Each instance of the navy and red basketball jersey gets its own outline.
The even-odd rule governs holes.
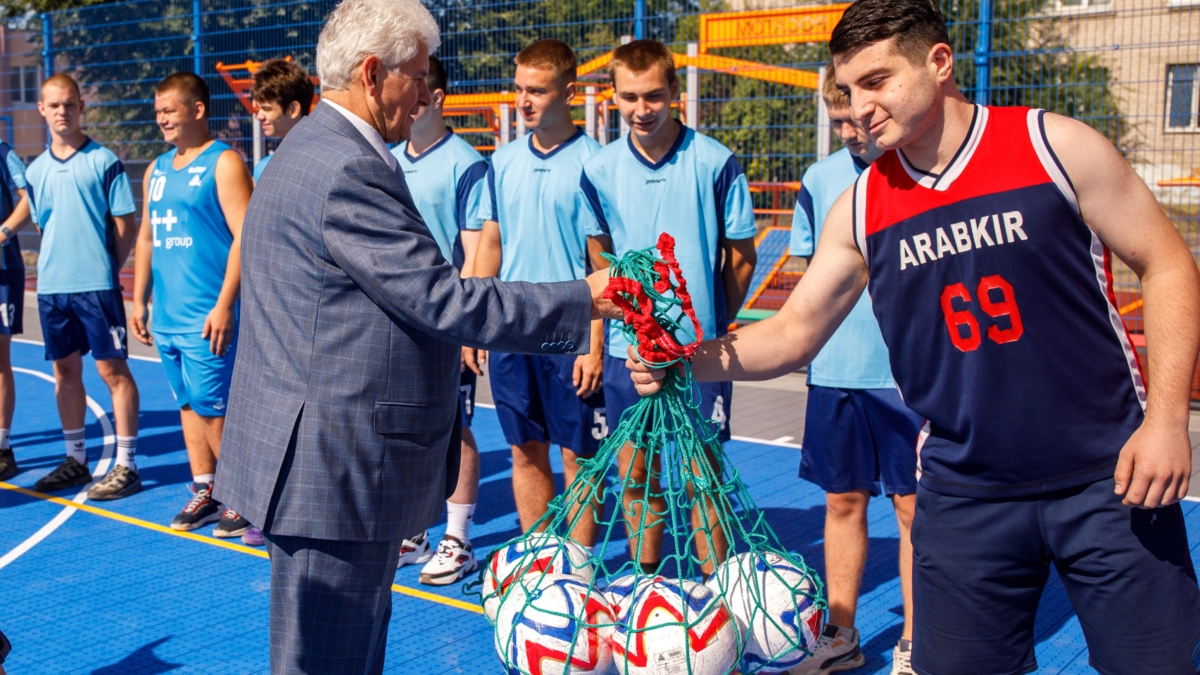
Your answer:
[[[1042,110],[977,106],[969,133],[956,156],[939,176],[915,170],[898,150],[886,153],[860,176],[854,187],[855,240],[869,266],[869,289],[897,382],[908,406],[928,419],[919,445],[918,472],[923,487],[943,494],[978,498],[1027,496],[1111,477],[1121,448],[1144,416],[1145,392],[1138,362],[1115,305],[1108,248],[1083,222],[1072,185],[1046,141]]]

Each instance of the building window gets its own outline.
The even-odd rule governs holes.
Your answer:
[[[12,95],[12,99],[14,103],[36,104],[39,98],[39,90],[41,79],[41,69],[33,66],[16,66],[10,74],[9,88]]]
[[[1113,11],[1112,0],[1054,0],[1048,5],[1052,8],[1056,8],[1061,13],[1100,13]]]
[[[1197,131],[1200,126],[1198,122],[1200,102],[1200,64],[1176,64],[1168,66],[1166,86],[1166,128],[1167,132]]]

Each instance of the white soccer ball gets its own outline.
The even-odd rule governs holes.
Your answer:
[[[666,581],[665,577],[655,576],[647,576],[643,574],[628,574],[616,578],[603,588],[602,592],[613,610],[614,616],[619,615],[621,611],[625,609],[633,599],[635,590],[639,587],[657,581]]]
[[[489,620],[495,623],[500,602],[514,580],[528,574],[539,575],[550,573],[573,575],[589,583],[593,579],[595,572],[587,550],[572,540],[552,534],[534,534],[523,538],[493,552],[490,557],[483,576],[482,596],[484,611]]]
[[[740,668],[747,673],[781,673],[800,664],[807,658],[819,639],[824,623],[824,614],[816,602],[817,590],[813,576],[776,553],[765,552],[760,554],[745,553],[729,559],[715,570],[707,585],[715,592],[723,595],[745,635],[745,643]]]
[[[696,675],[728,675],[738,661],[738,638],[736,624],[726,604],[706,586],[687,580],[678,581],[659,578],[649,583],[639,583],[617,616],[617,624],[613,633],[613,661],[618,675],[654,675],[681,673]]]
[[[558,574],[547,574],[542,576],[526,575],[516,580],[500,603],[495,631],[495,648],[510,673],[531,673],[537,675],[598,675],[609,672],[612,663],[611,642],[613,619],[609,605],[602,595],[587,582],[573,576]]]

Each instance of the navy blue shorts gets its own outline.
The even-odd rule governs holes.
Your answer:
[[[17,335],[23,333],[23,313],[25,290],[25,274],[24,269],[0,271],[0,335]]]
[[[844,389],[809,385],[799,476],[830,493],[845,493],[857,490],[868,490],[873,495],[910,495],[916,492],[917,439],[924,420],[906,407],[896,389]]]
[[[605,397],[602,391],[583,399],[576,394],[577,388],[572,382],[574,363],[577,357],[573,355],[529,355],[492,352],[490,358],[491,389],[497,413],[506,441],[513,446],[532,441],[549,442],[569,449],[579,456],[591,456],[599,450],[600,442],[607,436],[608,428],[605,417]]]
[[[126,315],[121,291],[116,289],[92,292],[55,294],[39,294],[38,299],[40,318],[45,345],[46,359],[52,361],[64,358],[78,351],[83,355],[93,352],[95,360],[127,359]]]
[[[604,358],[604,393],[608,408],[608,418],[615,429],[625,411],[637,404],[641,397],[637,392],[630,377],[630,373],[626,366],[626,359],[613,357],[607,353]],[[729,422],[731,409],[732,389],[732,382],[704,382],[696,384],[699,395],[701,414],[712,421],[717,428],[718,440],[723,443],[729,441],[731,437]]]
[[[472,422],[475,405],[476,386],[477,382],[477,376],[472,370],[464,368],[460,375],[459,394],[461,421],[462,428],[470,428]]]
[[[1150,510],[1125,508],[1111,478],[1041,496],[1006,500],[985,500],[947,496],[919,487],[912,536],[914,551],[913,585],[914,627],[912,666],[920,675],[1007,675],[1036,671],[1034,629],[1038,604],[1053,563],[1082,625],[1091,665],[1103,675],[1194,675],[1200,668],[1200,598],[1180,505]]]

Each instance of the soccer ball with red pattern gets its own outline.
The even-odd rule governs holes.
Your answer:
[[[526,575],[514,581],[500,603],[495,632],[495,648],[511,675],[600,675],[608,672],[612,662],[610,641],[613,628],[613,619],[609,605],[602,595],[587,582],[573,576],[558,574]]]
[[[489,556],[483,577],[482,598],[486,616],[495,624],[498,609],[502,599],[515,579],[531,574],[540,576],[549,573],[572,575],[589,583],[593,579],[595,572],[588,553],[582,546],[569,539],[550,534],[533,534],[496,550]]]
[[[738,637],[736,624],[724,601],[706,586],[690,581],[658,578],[648,583],[638,583],[617,614],[617,624],[613,633],[613,661],[619,675],[659,675],[663,673],[688,673],[692,675],[728,675],[738,661]]]

